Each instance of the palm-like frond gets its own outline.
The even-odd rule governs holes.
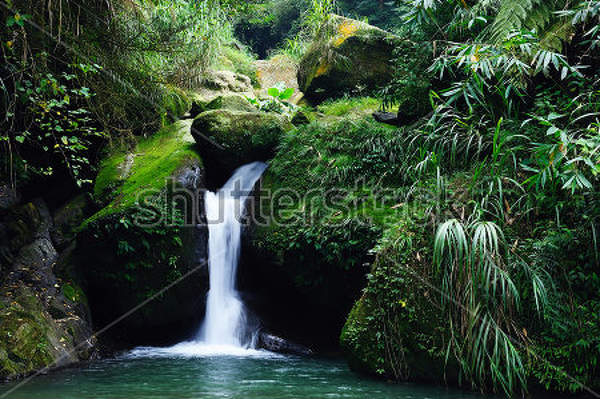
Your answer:
[[[526,387],[525,370],[518,346],[524,339],[515,327],[511,315],[520,304],[520,293],[512,275],[522,269],[525,275],[530,278],[537,309],[540,313],[547,300],[548,287],[541,273],[518,259],[512,263],[503,233],[499,226],[492,222],[476,220],[465,224],[453,218],[439,226],[434,243],[434,264],[441,275],[441,302],[448,312],[452,333],[451,345],[461,365],[462,372],[477,386],[481,388],[488,386],[501,389],[508,394]]]
[[[498,3],[497,15],[486,33],[494,43],[501,44],[513,31],[534,31],[541,37],[545,39],[541,44],[547,46],[547,49],[558,50],[562,49],[562,42],[568,39],[571,35],[572,27],[569,20],[556,12],[563,10],[568,2],[564,0],[503,0]]]

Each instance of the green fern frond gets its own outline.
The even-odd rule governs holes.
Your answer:
[[[566,8],[567,0],[504,0],[500,2],[496,17],[490,27],[486,32],[492,42],[499,44],[503,42],[512,32],[525,30],[530,31],[535,31],[543,40],[542,45],[549,49],[556,50],[562,49],[562,43],[570,38],[571,34],[568,28],[569,23],[569,19],[556,13]]]
[[[569,18],[557,18],[554,22],[545,29],[540,35],[540,46],[543,48],[556,51],[561,51],[564,43],[570,42],[575,30]]]

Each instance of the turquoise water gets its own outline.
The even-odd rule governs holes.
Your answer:
[[[404,384],[393,384],[362,378],[351,372],[343,361],[277,355],[255,351],[249,354],[233,354],[216,356],[209,353],[191,353],[187,351],[159,351],[142,349],[128,355],[109,360],[98,361],[80,368],[67,369],[36,377],[6,397],[14,399],[81,399],[85,398],[114,399],[160,398],[197,399],[227,398],[244,399],[289,399],[352,398],[377,399],[390,398],[435,399],[482,398],[478,395],[424,385]],[[15,385],[0,385],[0,398],[10,389]]]

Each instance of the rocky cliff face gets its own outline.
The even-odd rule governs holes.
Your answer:
[[[15,195],[12,201],[5,197],[0,210],[0,230],[2,234],[2,265],[0,276],[0,379],[11,379],[26,375],[41,369],[64,366],[94,357],[96,340],[93,336],[87,301],[74,276],[69,274],[66,265],[71,250],[65,229],[64,214],[51,215],[44,201],[40,199],[21,205],[17,204]],[[60,255],[56,248],[64,249]]]

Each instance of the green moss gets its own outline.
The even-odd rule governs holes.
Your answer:
[[[377,332],[368,330],[370,327],[367,319],[370,313],[366,307],[364,298],[361,298],[353,307],[343,328],[340,337],[340,345],[344,352],[350,367],[354,370],[370,374],[377,374],[381,369],[383,361],[382,351],[377,340]]]
[[[273,214],[278,218],[258,229],[254,245],[282,270],[289,274],[301,292],[321,303],[335,304],[337,308],[349,308],[346,301],[355,304],[339,337],[352,369],[375,375],[404,380],[422,379],[442,382],[444,373],[444,325],[430,300],[433,294],[412,272],[420,273],[430,258],[429,249],[432,229],[427,226],[428,221],[426,209],[432,205],[427,198],[406,203],[406,191],[422,189],[429,193],[434,180],[422,181],[418,187],[403,187],[401,130],[384,127],[368,118],[327,122],[314,122],[285,134],[277,154],[263,180],[263,189],[276,193],[280,188],[305,193],[317,188],[313,196],[280,203],[272,197]],[[322,111],[338,112],[335,107],[345,110],[352,107],[373,104],[371,99],[346,100],[324,104]],[[342,198],[331,208],[323,198],[325,193],[341,189]],[[365,285],[365,276],[368,272],[367,286],[360,300],[355,303]],[[370,271],[362,267],[366,262],[373,265]]]
[[[454,364],[449,365],[450,370],[446,370],[445,354],[446,326],[436,305],[435,294],[427,283],[427,276],[423,273],[430,258],[430,231],[422,227],[426,220],[425,204],[412,204],[410,214],[389,223],[375,251],[377,255],[363,295],[350,313],[340,338],[340,342],[353,369],[363,372],[403,380],[421,380],[443,382],[446,376],[449,382],[456,378]]]
[[[264,258],[277,265],[279,271],[285,273],[300,291],[316,304],[327,303],[339,313],[339,309],[350,309],[363,287],[367,269],[363,266],[370,261],[369,251],[374,247],[387,225],[403,216],[403,209],[399,208],[393,195],[378,206],[372,189],[382,181],[396,182],[395,169],[396,131],[383,128],[373,121],[358,119],[327,123],[314,122],[286,133],[276,155],[263,179],[262,188],[273,196],[269,199],[271,220],[257,230],[253,244]],[[341,192],[341,198],[335,199],[335,205],[331,206],[329,193]],[[291,191],[301,195],[294,199],[284,198]]]
[[[372,114],[380,108],[381,104],[378,99],[370,97],[349,97],[336,100],[328,100],[317,107],[318,111],[328,116],[344,117],[351,118],[357,118]]]
[[[119,153],[108,157],[103,160],[100,166],[100,169],[95,181],[94,190],[94,194],[97,198],[101,198],[110,194],[111,191],[125,180],[126,174],[124,169],[124,165],[127,155],[126,153]]]
[[[209,110],[226,109],[235,111],[256,112],[256,107],[252,105],[244,95],[236,93],[226,93],[215,98],[208,96],[204,97],[197,93],[192,94],[194,100],[192,110],[192,116],[196,116],[204,112],[211,111]]]
[[[87,303],[87,300],[85,294],[81,288],[77,284],[73,283],[65,283],[62,287],[63,295],[68,299],[76,303]]]
[[[191,100],[185,92],[179,88],[170,85],[167,86],[163,96],[163,101],[161,117],[162,117],[162,126],[168,125],[178,120],[178,118],[190,110],[191,104]]]
[[[238,111],[229,109],[219,109],[205,112],[201,114],[194,120],[192,132],[197,140],[203,158],[212,165],[223,170],[223,174],[227,175],[242,164],[259,160],[265,161],[271,158],[285,131],[291,129],[292,125],[282,116],[274,113]]]
[[[11,378],[19,375],[23,375],[46,366],[53,362],[56,351],[49,342],[49,335],[56,334],[54,323],[50,317],[44,312],[42,304],[35,294],[29,288],[19,287],[10,297],[0,298],[0,377]]]
[[[395,184],[399,182],[401,161],[396,155],[402,153],[402,144],[399,139],[401,133],[397,130],[382,125],[369,118],[350,120],[334,120],[328,123],[318,121],[302,127],[283,136],[281,148],[271,165],[271,171],[289,186],[300,189],[306,189],[318,187],[332,188],[339,187],[352,187],[359,181],[366,183],[374,182]]]
[[[183,120],[167,126],[149,138],[140,140],[133,153],[120,153],[113,155],[104,161],[97,179],[94,192],[100,201],[109,202],[107,206],[87,220],[84,225],[92,221],[123,210],[133,205],[142,191],[158,192],[164,188],[166,180],[178,170],[192,162],[196,163],[200,162],[200,158],[195,149],[195,143],[190,133],[190,120]]]

